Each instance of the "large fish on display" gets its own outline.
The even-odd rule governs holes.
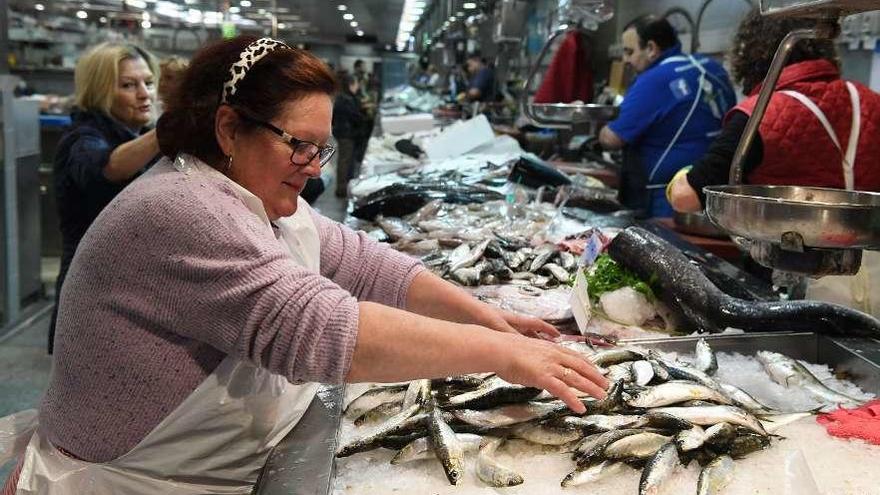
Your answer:
[[[880,320],[855,310],[836,304],[814,301],[746,301],[729,296],[716,287],[708,278],[677,249],[657,236],[640,227],[630,227],[617,235],[608,248],[609,255],[616,261],[631,270],[643,280],[653,280],[660,289],[659,295],[667,305],[675,311],[680,319],[677,323],[678,331],[696,330],[718,332],[730,327],[751,331],[814,331],[820,333],[878,338],[880,334]]]
[[[408,183],[397,183],[382,188],[356,201],[352,213],[355,217],[366,220],[371,220],[380,214],[386,216],[401,217],[415,212],[432,200],[441,199],[447,203],[461,204],[482,203],[487,201],[503,199],[503,194],[481,186],[465,184],[461,182],[445,181],[446,182]]]

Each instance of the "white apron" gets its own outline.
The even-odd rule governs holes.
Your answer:
[[[271,450],[298,422],[316,394],[318,384],[292,385],[283,377],[229,355],[180,405],[129,452],[107,463],[90,463],[70,458],[56,450],[38,426],[26,450],[17,494],[85,495],[112,494],[143,495],[250,494]],[[250,210],[261,217],[299,265],[315,271],[319,270],[319,238],[305,202],[300,198],[297,212],[292,216],[270,224],[260,200],[231,180]],[[180,173],[213,175],[229,180],[212,168],[189,156],[175,159],[174,166]]]
[[[880,264],[880,251],[863,251],[861,269],[855,276],[827,276],[809,282],[806,294],[807,299],[819,300],[841,304],[874,316],[880,318]],[[854,168],[861,128],[860,99],[856,87],[848,81],[846,86],[849,93],[852,107],[852,117],[851,130],[846,150],[842,149],[839,138],[823,111],[811,100],[800,92],[788,90],[778,92],[796,99],[813,113],[823,126],[835,146],[842,155],[841,164],[846,190],[854,190]],[[877,293],[872,300],[872,284],[877,285],[873,292]]]

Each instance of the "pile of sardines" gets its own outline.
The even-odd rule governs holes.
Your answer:
[[[501,284],[517,284],[545,288],[568,283],[576,269],[577,257],[547,241],[533,247],[531,240],[540,239],[556,216],[557,209],[546,203],[533,203],[510,205],[502,201],[466,205],[448,204],[435,199],[411,215],[401,218],[379,215],[374,221],[380,231],[370,230],[366,223],[362,225],[375,239],[392,242],[395,249],[420,258],[425,265],[440,276],[466,286]],[[512,209],[511,217],[502,214],[507,209]]]
[[[692,364],[665,358],[655,351],[621,347],[596,351],[582,343],[561,343],[583,354],[613,382],[605,399],[581,398],[587,412],[579,416],[545,391],[509,383],[494,375],[470,375],[384,386],[368,390],[348,404],[344,414],[358,426],[373,426],[369,432],[340,447],[336,457],[344,457],[382,447],[397,450],[391,464],[439,459],[450,483],[457,484],[464,474],[465,455],[476,451],[476,472],[479,479],[491,487],[515,486],[524,482],[523,476],[498,462],[495,455],[500,446],[515,439],[541,445],[545,452],[568,452],[574,462],[573,470],[560,482],[563,487],[577,486],[613,475],[626,465],[642,470],[638,494],[657,494],[679,466],[695,461],[702,466],[696,494],[719,493],[734,477],[734,460],[770,446],[777,428],[819,411],[783,412],[766,406],[741,389],[713,378],[718,367],[715,355],[705,340],[699,339]],[[827,407],[859,405],[859,400],[829,389],[797,361],[779,353],[760,351],[756,356],[772,379],[783,386],[801,388]]]

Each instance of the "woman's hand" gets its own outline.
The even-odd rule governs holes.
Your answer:
[[[552,325],[538,318],[520,314],[488,306],[489,314],[483,325],[493,329],[497,331],[520,334],[529,337],[551,339],[559,336],[560,332]]]
[[[575,413],[582,414],[587,409],[572,389],[577,389],[599,399],[605,398],[609,383],[596,368],[581,355],[557,344],[537,339],[513,337],[515,341],[513,345],[504,346],[497,373],[503,379],[510,382],[543,389],[564,401]]]

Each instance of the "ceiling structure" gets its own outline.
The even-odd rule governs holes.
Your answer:
[[[9,0],[10,7],[17,12],[38,18],[64,17],[98,25],[118,25],[126,23],[140,29],[201,27],[217,27],[224,19],[222,12],[227,5],[230,13],[228,17],[242,31],[261,28],[270,29],[273,13],[277,21],[278,37],[294,40],[340,44],[348,41],[357,41],[359,30],[364,41],[384,45],[394,45],[405,0],[142,0],[21,0]],[[344,5],[346,10],[341,10],[340,5]]]

